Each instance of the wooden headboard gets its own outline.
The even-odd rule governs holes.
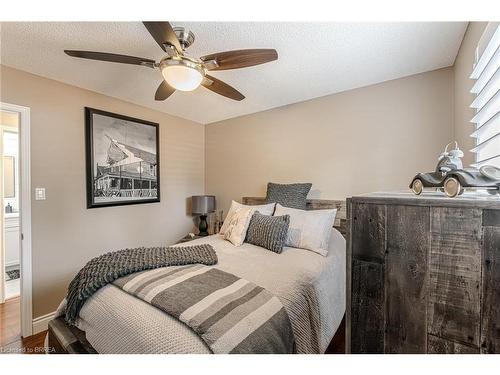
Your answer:
[[[337,208],[336,220],[335,218],[334,228],[341,232],[344,237],[346,236],[346,201],[340,200],[308,199],[306,203],[306,210],[332,209]],[[261,205],[266,203],[264,197],[242,197],[242,203],[246,205]]]

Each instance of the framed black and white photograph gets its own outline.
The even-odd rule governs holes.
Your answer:
[[[87,207],[91,208],[119,205],[160,202],[159,132],[159,124],[91,108],[85,107],[86,129],[86,158],[87,180]]]

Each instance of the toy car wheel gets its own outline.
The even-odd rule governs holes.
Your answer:
[[[489,189],[487,190],[488,194],[493,195],[498,195],[500,194],[500,190],[498,189]]]
[[[449,177],[445,180],[444,185],[444,191],[447,196],[451,198],[453,198],[457,196],[462,194],[464,190],[459,181],[454,177]]]
[[[421,180],[417,178],[412,182],[412,186],[411,188],[414,193],[414,194],[419,195],[422,193],[423,189],[423,184]]]

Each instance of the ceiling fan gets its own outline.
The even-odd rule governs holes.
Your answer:
[[[177,90],[184,91],[192,91],[201,85],[214,92],[231,99],[241,101],[246,97],[231,86],[208,74],[207,71],[225,70],[242,68],[261,64],[276,60],[278,55],[275,49],[249,49],[229,51],[207,55],[199,58],[189,57],[185,50],[194,43],[195,37],[193,33],[183,27],[172,28],[169,22],[142,22],[153,38],[167,55],[158,62],[150,59],[118,54],[88,51],[68,50],[64,51],[67,55],[81,58],[120,63],[138,65],[160,70],[164,79],[155,93],[155,100],[160,101],[165,100]]]

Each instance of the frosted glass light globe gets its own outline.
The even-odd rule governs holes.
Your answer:
[[[162,74],[165,80],[169,85],[177,90],[184,91],[191,91],[197,88],[201,83],[203,79],[203,75],[197,69],[184,65],[162,65]]]

